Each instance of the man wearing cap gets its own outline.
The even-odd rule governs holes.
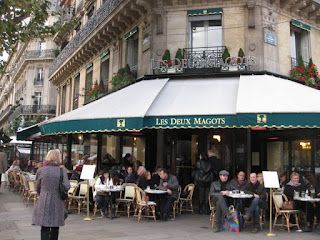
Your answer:
[[[229,181],[228,183],[229,172],[225,170],[221,170],[219,173],[219,180],[212,182],[210,190],[210,194],[212,203],[215,207],[216,211],[215,218],[215,227],[214,232],[221,232],[222,219],[225,215],[228,220],[231,220],[232,216],[228,215],[228,200],[229,200],[226,196],[226,194],[230,191],[235,190],[235,188]]]

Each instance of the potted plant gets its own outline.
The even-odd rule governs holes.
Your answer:
[[[179,72],[182,72],[183,70],[182,64],[183,58],[182,50],[183,49],[179,48],[176,53],[175,58],[174,64],[175,66],[175,70]],[[179,59],[180,63],[179,65],[179,62],[175,59]]]
[[[170,50],[168,49],[166,49],[164,53],[162,58],[163,62],[161,65],[165,68],[166,68],[168,74],[169,73],[175,72],[174,68],[172,68],[172,63],[171,59]],[[166,67],[167,66],[169,67]]]
[[[238,52],[238,56],[237,63],[238,70],[244,70],[246,69],[245,58],[245,54],[242,48],[240,48]]]
[[[221,64],[222,66],[221,70],[224,71],[228,71],[229,69],[230,58],[230,54],[228,49],[227,46],[224,50],[223,55],[222,53],[222,57],[223,63]]]
[[[130,70],[130,68],[128,64],[127,64],[126,68],[120,68],[115,76],[114,75],[112,79],[109,83],[113,84],[112,85],[112,89],[111,90],[113,91],[118,89],[133,82],[135,79]]]

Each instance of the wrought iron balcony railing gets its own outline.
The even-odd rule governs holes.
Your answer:
[[[86,40],[91,33],[110,15],[112,11],[118,7],[124,0],[109,0],[104,3],[93,15],[83,27],[61,52],[60,53],[50,66],[49,71],[49,76],[51,76],[53,72],[55,72],[59,67],[63,65],[64,61],[72,54],[77,50],[84,40]]]
[[[220,71],[222,55],[226,47],[224,46],[215,46],[217,47],[199,48],[187,48],[183,49],[184,59],[188,59],[189,63],[189,66],[184,70],[188,72],[193,71],[200,71],[198,70],[205,71],[214,71],[212,72]]]
[[[9,121],[11,121],[15,118],[20,115],[29,114],[48,114],[55,115],[56,113],[56,106],[52,105],[22,105],[18,107],[17,107],[15,111],[9,116]]]
[[[43,78],[34,78],[34,85],[43,85]]]
[[[19,71],[21,66],[25,60],[34,59],[54,58],[55,58],[55,54],[53,49],[49,49],[51,50],[34,50],[26,51],[24,55],[21,58],[18,64],[15,68],[13,72],[13,79]]]
[[[291,58],[291,68],[296,68],[297,67],[299,63],[299,59],[293,58]],[[303,61],[304,65],[304,66],[308,66],[310,64],[307,62]]]

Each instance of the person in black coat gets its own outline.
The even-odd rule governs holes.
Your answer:
[[[213,181],[215,181],[219,180],[219,173],[222,169],[222,166],[221,159],[217,158],[215,155],[214,151],[212,150],[208,150],[208,156],[210,163],[211,161],[211,166],[213,174]]]
[[[200,154],[199,155],[199,160],[196,164],[196,168],[197,168],[195,176],[196,176],[196,186],[198,187],[199,193],[199,214],[203,214],[203,207],[205,207],[205,211],[210,215],[210,211],[208,201],[208,196],[210,189],[210,185],[213,179],[212,174],[211,163],[206,153],[202,153]]]
[[[145,167],[141,166],[140,166],[137,171],[138,178],[137,179],[135,183],[137,184],[137,186],[143,190],[145,190],[147,187],[149,183],[148,182],[146,178],[145,179],[145,174],[146,170]]]

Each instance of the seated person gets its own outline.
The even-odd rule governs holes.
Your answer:
[[[319,202],[317,202],[313,204],[310,202],[307,203],[304,204],[308,204],[307,209],[307,230],[310,231],[311,231],[314,221],[314,217],[316,216],[318,220],[319,225],[320,208],[319,210],[320,206]],[[315,176],[311,173],[307,173],[304,178],[304,180],[305,184],[310,196],[312,197],[316,197],[316,193],[320,191],[320,187],[316,180]]]
[[[94,195],[98,204],[98,208],[100,209],[101,216],[108,216],[106,209],[108,209],[108,205],[110,201],[110,197],[109,193],[101,191],[105,188],[108,187],[113,186],[113,182],[108,171],[103,171],[102,174],[97,180],[95,184],[95,188]]]
[[[160,166],[158,166],[155,168],[155,172],[152,173],[151,182],[151,188],[157,188],[159,186],[161,178],[160,177],[160,173],[161,169]]]
[[[70,180],[77,180],[79,182],[81,181],[80,177],[82,169],[82,166],[77,166],[75,170],[73,171],[72,172],[72,176],[71,174]]]
[[[138,178],[137,179],[135,183],[137,184],[137,186],[143,190],[147,189],[148,183],[145,177],[145,173],[146,171],[145,167],[141,166],[140,166],[137,171]]]
[[[133,171],[132,166],[128,166],[126,170],[126,173],[124,178],[124,182],[127,183],[135,183],[135,182],[137,178],[136,174]]]
[[[167,195],[165,196],[160,200],[159,207],[160,213],[159,211],[160,218],[161,218],[166,221],[167,220],[172,208],[172,204],[177,200],[179,193],[179,183],[177,177],[173,175],[171,175],[167,169],[162,169],[160,173],[161,180],[160,181],[159,189],[162,190],[167,191]]]
[[[264,182],[263,175],[262,173],[258,173],[257,175],[257,179],[260,184],[264,186]]]
[[[287,176],[285,172],[284,172],[280,174],[279,177],[280,188],[284,188],[288,181],[287,180]]]
[[[237,189],[239,190],[243,190],[243,189],[247,183],[247,180],[245,178],[245,173],[243,171],[239,171],[239,174],[238,172],[237,177],[231,180],[231,184]]]
[[[253,234],[259,231],[260,223],[260,210],[264,208],[265,208],[266,195],[266,191],[263,185],[259,183],[256,173],[251,173],[250,176],[250,182],[243,188],[244,192],[248,194],[251,194],[255,197],[252,199],[248,199],[248,202],[249,208],[244,218],[247,222],[249,220],[252,215],[253,217],[253,222],[254,226],[252,230]]]
[[[225,215],[229,221],[230,220],[232,216],[228,215],[228,207],[230,199],[226,197],[226,194],[230,191],[235,190],[235,187],[229,182],[228,181],[229,172],[225,170],[221,170],[219,173],[219,177],[220,179],[211,183],[210,194],[212,200],[212,204],[214,205],[216,210],[215,219],[215,227],[214,232],[221,232],[222,220]]]

